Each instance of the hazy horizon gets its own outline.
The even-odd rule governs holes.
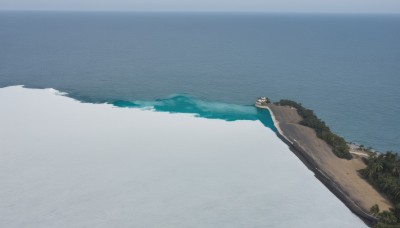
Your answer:
[[[166,2],[158,0],[137,0],[133,2],[128,0],[114,0],[116,1],[102,0],[95,1],[91,0],[72,0],[67,2],[58,0],[38,0],[34,2],[30,2],[27,0],[4,0],[0,2],[0,11],[89,11],[124,12],[225,12],[268,13],[319,13],[323,14],[327,13],[342,14],[400,14],[400,1],[392,0],[384,0],[380,1],[372,0],[328,0],[324,1],[310,0],[281,0],[283,1],[269,0],[264,1],[256,0],[241,1],[239,0],[234,1],[220,0],[205,0],[201,1],[197,0],[188,1],[178,0],[170,0]]]
[[[172,13],[183,14],[187,13],[200,14],[247,14],[265,14],[288,15],[387,15],[400,16],[400,12],[390,12],[386,13],[382,12],[317,12],[311,11],[307,12],[283,11],[225,11],[218,11],[206,10],[202,11],[186,10],[83,10],[53,9],[1,9],[0,7],[0,12],[37,12],[50,13],[54,12],[67,13]]]

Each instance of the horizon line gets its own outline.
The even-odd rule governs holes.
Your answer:
[[[245,11],[227,10],[95,10],[97,9],[87,10],[57,9],[0,9],[0,12],[54,12],[77,13],[200,13],[198,14],[207,13],[212,13],[219,14],[217,13],[238,14],[306,14],[329,15],[400,15],[400,12],[338,12],[304,11],[268,11],[258,10],[260,11],[252,10]]]

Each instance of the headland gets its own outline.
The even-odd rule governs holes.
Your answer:
[[[316,177],[333,193],[354,213],[369,225],[375,224],[378,220],[375,216],[371,215],[369,211],[371,207],[377,204],[381,210],[389,210],[392,206],[390,202],[375,189],[364,179],[360,175],[358,171],[366,167],[365,163],[362,160],[361,156],[356,155],[350,160],[342,159],[336,156],[329,145],[324,141],[317,137],[315,130],[309,127],[300,124],[302,118],[298,113],[296,109],[292,107],[268,103],[264,105],[257,105],[258,108],[264,108],[269,110],[275,125],[278,137],[282,139],[310,170],[314,172]]]

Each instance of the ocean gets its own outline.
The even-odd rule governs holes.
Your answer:
[[[100,103],[104,102],[122,104],[175,98],[190,101],[180,106],[188,108],[191,98],[210,103],[220,111],[232,104],[250,106],[258,96],[266,96],[275,101],[286,98],[294,100],[315,111],[333,130],[347,140],[375,148],[381,151],[391,150],[398,151],[400,147],[400,91],[400,15],[261,14],[231,13],[154,13],[22,12],[0,12],[0,86],[21,85],[36,88],[54,88],[67,93],[72,97],[85,102]],[[228,108],[224,113],[232,113]],[[224,119],[236,119],[231,116]],[[239,115],[239,119],[248,118]]]
[[[255,98],[265,95],[273,100],[292,99],[315,111],[333,130],[347,140],[373,147],[381,151],[390,150],[398,151],[400,147],[400,91],[400,15],[293,14],[231,13],[177,13],[145,12],[141,13],[81,12],[7,12],[0,12],[0,88],[0,113],[1,137],[0,181],[6,184],[0,190],[0,224],[7,227],[20,227],[30,224],[39,227],[108,227],[112,226],[129,227],[208,227],[365,227],[362,221],[353,214],[325,187],[314,176],[277,136],[269,112],[254,108]],[[12,85],[22,85],[33,90]]]

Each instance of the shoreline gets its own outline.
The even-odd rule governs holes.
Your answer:
[[[281,126],[282,123],[291,125],[300,125],[297,123],[292,123],[286,119],[285,123],[285,119],[280,116],[280,120],[276,113],[272,110],[277,106],[273,104],[269,104],[266,106],[255,106],[258,108],[266,109],[269,111],[275,127],[277,128],[276,134],[290,149],[303,163],[307,168],[313,172],[316,178],[320,181],[340,200],[356,215],[369,226],[377,223],[378,219],[370,214],[366,207],[359,204],[360,199],[356,199],[347,191],[342,186],[346,184],[339,181],[333,179],[329,174],[326,169],[321,163],[318,152],[311,154],[307,152],[303,145],[301,140],[297,140],[290,136],[289,130]],[[290,108],[289,110],[294,109]],[[315,131],[314,133],[316,138]]]
[[[258,108],[263,109],[267,109],[269,112],[274,125],[277,130],[279,134],[287,140],[289,141],[283,133],[283,132],[279,125],[279,121],[276,118],[271,109],[267,106],[263,106],[255,105],[257,109]]]

